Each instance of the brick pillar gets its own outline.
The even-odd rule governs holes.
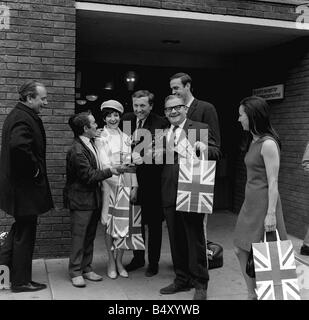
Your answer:
[[[74,113],[75,87],[75,0],[25,0],[21,1],[13,0],[0,3],[8,8],[10,16],[9,27],[0,29],[0,130],[6,116],[15,105],[18,98],[17,89],[27,79],[35,79],[45,84],[48,92],[48,105],[42,113],[42,119],[45,127],[47,138],[47,160],[48,174],[55,206],[55,210],[40,216],[37,235],[37,242],[35,250],[35,256],[63,256],[68,254],[70,247],[70,219],[67,211],[62,209],[62,190],[65,179],[65,157],[66,151],[72,140],[72,134],[67,124],[68,116]],[[0,211],[0,231],[8,229],[12,219],[4,213]]]

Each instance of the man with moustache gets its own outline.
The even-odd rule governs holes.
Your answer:
[[[162,202],[164,214],[167,223],[173,264],[176,277],[172,284],[159,290],[161,294],[174,294],[181,291],[187,291],[191,289],[193,284],[195,288],[194,300],[205,300],[209,278],[207,266],[206,249],[206,243],[203,226],[203,222],[205,214],[201,213],[176,211],[176,204],[179,169],[178,160],[183,157],[188,157],[191,155],[175,152],[174,146],[180,146],[183,139],[187,139],[195,152],[204,153],[207,149],[209,158],[213,158],[216,154],[216,150],[213,137],[210,131],[208,131],[208,142],[203,131],[208,130],[208,125],[187,119],[187,107],[182,98],[175,95],[170,95],[165,100],[165,113],[170,123],[166,138],[165,150],[166,162],[163,167],[162,176]],[[174,159],[173,163],[169,163],[168,159]],[[195,131],[195,136],[190,134]]]
[[[3,125],[2,136],[2,147],[0,161],[0,208],[9,215],[13,216],[15,220],[5,241],[0,250],[0,265],[5,265],[10,268],[11,292],[29,292],[41,290],[46,288],[45,284],[38,283],[32,280],[32,260],[36,237],[37,217],[53,208],[53,203],[46,168],[46,138],[43,124],[39,115],[43,107],[47,106],[47,92],[45,86],[37,81],[31,80],[24,83],[19,90],[19,101],[15,107],[8,115]]]
[[[162,165],[144,163],[137,166],[137,171],[136,171],[139,188],[138,189],[138,201],[141,205],[142,223],[142,234],[145,242],[145,225],[148,225],[148,258],[149,264],[145,273],[148,278],[158,273],[162,239],[162,228],[163,214],[161,202],[161,177]],[[143,137],[139,138],[138,129],[148,130],[153,137],[156,129],[163,129],[168,125],[168,121],[164,118],[156,114],[152,111],[154,98],[154,94],[146,90],[138,90],[132,96],[133,112],[127,113],[122,117],[123,125],[123,131],[125,132],[126,122],[130,122],[134,140],[136,136],[138,140],[134,142],[136,146],[143,141]],[[134,258],[126,267],[127,272],[132,271],[145,266],[145,250],[133,250]]]

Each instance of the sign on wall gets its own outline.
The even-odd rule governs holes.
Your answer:
[[[278,84],[280,85],[276,85],[258,88],[252,90],[252,94],[263,98],[266,100],[270,100],[283,99],[284,95],[284,85],[282,84]]]

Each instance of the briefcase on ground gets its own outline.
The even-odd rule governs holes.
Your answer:
[[[223,265],[223,247],[220,245],[216,243],[209,241],[207,241],[207,250],[208,266],[208,270],[222,267]]]

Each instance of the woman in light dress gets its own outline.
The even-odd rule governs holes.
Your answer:
[[[101,218],[101,222],[105,228],[106,236],[105,236],[108,255],[107,275],[113,279],[117,278],[117,273],[122,277],[129,277],[122,263],[123,249],[116,249],[115,245],[120,238],[128,237],[129,233],[129,210],[124,212],[124,216],[120,218],[113,216],[113,205],[109,195],[114,195],[121,180],[129,189],[130,203],[136,202],[138,185],[135,173],[124,173],[119,176],[114,176],[103,181],[103,204]],[[100,164],[103,168],[121,164],[124,161],[131,158],[131,147],[129,137],[119,129],[120,118],[124,110],[122,104],[115,100],[109,100],[102,103],[101,108],[103,121],[106,123],[99,137],[97,137],[95,143],[99,153]]]
[[[278,176],[280,164],[280,154],[281,144],[277,134],[271,125],[269,117],[269,107],[266,101],[260,97],[253,96],[243,99],[240,103],[238,120],[241,124],[244,130],[248,132],[250,136],[246,150],[247,152],[244,160],[247,168],[247,179],[245,193],[245,199],[237,219],[234,235],[234,240],[235,250],[248,290],[248,299],[252,300],[257,299],[255,288],[255,279],[249,277],[246,273],[246,266],[252,243],[260,242],[264,236],[264,231],[268,232],[278,230],[279,234],[281,240],[287,240],[287,235],[283,218],[282,208],[278,188]]]

